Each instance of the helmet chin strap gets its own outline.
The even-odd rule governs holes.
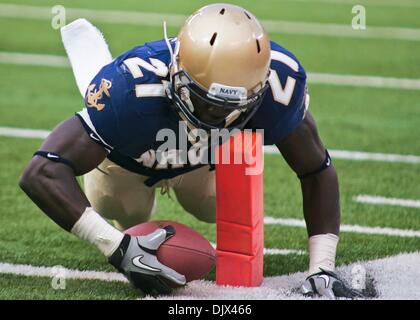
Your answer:
[[[240,116],[243,111],[238,109],[233,111],[225,118],[225,123],[224,127],[227,127],[235,121]],[[182,112],[177,112],[178,116],[184,121],[190,130],[197,129],[185,116]],[[172,100],[171,92],[170,91],[169,87],[170,83],[166,81],[165,86],[165,91],[169,99]]]
[[[182,112],[177,112],[180,117],[186,124],[190,131],[191,129],[191,131],[199,128],[196,127],[189,121],[188,120]]]
[[[243,111],[244,110],[240,110],[236,109],[228,115],[225,119],[225,127],[227,127],[232,124],[235,120],[237,120]]]
[[[224,126],[225,128],[232,124],[241,114],[244,111],[240,110],[235,110],[229,114],[225,119],[225,124]],[[197,129],[199,129],[196,127],[189,121],[188,120],[182,112],[177,112],[180,117],[187,125],[190,130]]]
[[[164,36],[165,42],[167,46],[170,53],[171,58],[171,62],[170,69],[172,73],[173,74],[177,72],[178,70],[178,64],[177,57],[179,50],[179,42],[177,42],[175,50],[175,53],[169,41],[169,39],[167,33],[167,25],[165,20],[163,23],[164,32]]]
[[[190,98],[190,94],[188,90],[184,87],[180,89],[181,94],[181,98],[188,106],[188,107],[192,113],[195,109],[193,104]]]

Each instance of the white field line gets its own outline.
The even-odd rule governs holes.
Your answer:
[[[20,264],[0,263],[0,273],[7,274],[11,274],[27,276],[50,277],[59,276],[63,276],[67,279],[83,279],[96,280],[109,281],[128,282],[122,274],[114,272],[108,272],[92,271],[86,270],[84,271],[72,269],[68,269],[63,267],[52,267],[36,266]]]
[[[67,57],[63,56],[52,55],[44,54],[33,54],[14,52],[0,52],[0,63],[14,64],[25,65],[44,66],[53,67],[71,67]]]
[[[356,151],[340,150],[329,150],[330,156],[334,159],[352,160],[361,161],[379,161],[386,162],[405,163],[420,164],[420,156],[414,155],[389,154],[385,153],[377,153]],[[264,154],[279,154],[277,147],[273,146],[264,146]]]
[[[381,153],[362,152],[358,151],[336,150],[331,150],[331,157],[338,159],[349,159],[362,161],[366,160],[373,161],[394,162],[401,163],[409,163],[416,164],[420,163],[420,156],[414,155],[389,154]]]
[[[308,82],[312,84],[343,86],[366,87],[415,90],[420,90],[420,79],[398,78],[363,75],[347,75],[323,73],[308,73]],[[31,54],[15,52],[0,52],[0,63],[24,65],[44,66],[53,67],[62,67],[66,68],[71,66],[66,56],[62,56],[41,54]]]
[[[347,232],[363,234],[382,235],[390,236],[407,237],[420,237],[420,230],[399,229],[395,228],[381,227],[374,227],[355,225],[340,225],[340,232]],[[276,225],[296,227],[307,228],[304,220],[295,219],[289,218],[283,218],[265,217],[264,221],[266,225]]]
[[[355,269],[360,270],[365,270],[368,275],[373,278],[378,295],[377,299],[420,299],[420,271],[418,267],[420,262],[420,252],[402,254],[377,260],[356,262],[350,265],[337,267],[337,272],[345,279],[347,283],[352,284]],[[295,290],[299,288],[307,276],[307,272],[299,272],[294,274],[270,277],[265,277],[261,286],[256,288],[233,287],[227,286],[218,286],[212,281],[198,280],[190,282],[186,287],[175,291],[171,296],[154,297],[148,296],[144,299],[170,300],[174,299],[187,300],[203,299],[224,300],[244,300],[267,299],[273,300],[296,299],[306,299]],[[64,275],[65,279],[94,279],[108,281],[128,282],[121,274],[112,272],[82,271],[63,268],[58,269],[49,267],[0,263],[0,273],[51,278]]]
[[[405,89],[413,90],[420,89],[420,79],[394,78],[390,77],[368,76],[331,74],[323,73],[308,73],[308,83],[317,84],[323,84],[343,86],[365,87],[382,88]]]
[[[303,255],[307,254],[307,252],[303,250],[287,249],[269,248],[264,248],[264,254],[267,255]]]
[[[414,208],[420,208],[420,200],[409,199],[389,198],[380,196],[366,195],[358,195],[353,198],[355,202],[379,205],[383,205],[398,206]]]
[[[335,24],[317,23],[271,20],[260,20],[268,32],[286,34],[298,34],[334,37],[369,38],[400,40],[420,41],[420,29],[412,28],[382,27],[368,26],[366,30],[353,30],[350,23],[346,24]],[[161,27],[164,19],[169,27],[180,27],[184,22],[187,17],[183,15],[164,13],[164,14],[145,12],[113,11],[109,10],[98,10],[74,8],[66,8],[66,17],[68,21],[79,18],[85,18],[92,21],[108,23],[129,24]],[[17,18],[47,20],[51,20],[53,16],[51,12],[52,7],[48,7],[8,4],[0,4],[0,17]]]
[[[86,270],[84,271],[72,269],[68,269],[61,266],[50,267],[36,266],[21,264],[0,263],[0,274],[11,274],[27,276],[50,277],[59,276],[63,276],[67,279],[85,279],[111,281],[128,282],[122,274],[114,272],[108,272],[92,271]],[[264,248],[264,255],[304,255],[308,253],[303,250],[286,249],[276,248]],[[213,247],[217,246],[213,243],[211,243]]]
[[[413,90],[420,89],[420,79],[395,78],[389,77],[368,76],[348,75],[321,73],[308,73],[308,82],[315,84],[322,84],[344,86],[369,87],[384,88],[406,89]],[[0,52],[0,63],[16,64],[55,67],[70,67],[67,57],[61,56],[42,54],[33,54],[9,52]]]
[[[10,137],[25,138],[44,139],[49,135],[50,131],[45,130],[29,129],[25,129],[6,127],[0,127],[0,136]]]
[[[303,250],[289,249],[271,248],[264,248],[264,254],[267,255],[303,255],[307,254],[307,252]],[[211,243],[212,247],[216,249],[216,245],[215,243]]]
[[[282,2],[291,2],[314,3],[324,4],[345,5],[357,5],[381,7],[390,7],[413,8],[420,8],[420,2],[411,0],[406,1],[402,0],[394,1],[396,0],[390,0],[386,1],[382,0],[356,0],[358,1],[352,0],[282,0]]]
[[[410,300],[415,299],[420,299],[420,268],[418,267],[420,263],[420,252],[407,253],[381,259],[369,261],[362,261],[337,268],[337,273],[351,286],[356,279],[360,283],[364,282],[362,277],[354,278],[362,274],[354,271],[365,271],[368,276],[374,280],[374,286],[379,295],[373,299],[393,300],[398,299]],[[265,277],[261,287],[252,288],[221,286],[217,286],[214,282],[201,280],[194,281],[184,288],[179,290],[170,296],[154,297],[149,296],[144,299],[171,300],[191,300],[200,299],[223,300],[290,300],[315,299],[313,298],[305,298],[300,294],[298,290],[307,276],[307,272],[299,272],[288,275],[269,277]],[[366,282],[367,286],[371,287],[372,285],[368,278]]]
[[[381,153],[375,153],[355,151],[337,150],[329,150],[331,156],[335,159],[351,160],[362,161],[379,161],[383,162],[406,163],[416,164],[420,163],[420,156],[412,155],[389,154]],[[20,128],[4,127],[0,127],[0,136],[10,137],[27,138],[34,138],[45,139],[50,132],[46,130],[28,129]],[[278,149],[274,146],[264,146],[264,153],[269,154],[279,154]]]

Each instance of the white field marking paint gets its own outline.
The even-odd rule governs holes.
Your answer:
[[[49,135],[50,131],[45,130],[29,129],[14,128],[8,127],[0,127],[0,136],[11,137],[23,138],[27,138],[44,139]]]
[[[334,159],[352,160],[363,161],[380,161],[385,162],[408,163],[416,164],[420,163],[420,156],[412,155],[389,154],[385,153],[377,153],[356,151],[338,150],[329,150],[330,156]],[[264,146],[264,150],[265,154],[280,154],[276,146]]]
[[[340,225],[340,232],[347,232],[363,234],[382,235],[390,236],[407,237],[420,237],[420,230],[401,229],[384,227],[374,227],[355,225]],[[304,220],[289,218],[283,218],[265,217],[264,219],[265,225],[276,225],[296,227],[307,228]]]
[[[345,86],[365,87],[384,88],[389,88],[406,89],[413,90],[420,89],[420,79],[395,78],[389,77],[368,76],[350,75],[330,74],[326,73],[308,73],[308,82],[314,84],[323,84]]]
[[[307,254],[307,252],[303,250],[287,249],[268,248],[264,248],[264,254],[267,255],[303,255]]]
[[[381,153],[375,153],[355,151],[337,150],[328,150],[333,159],[353,160],[362,161],[379,161],[384,162],[407,163],[417,164],[420,163],[420,156],[412,155],[387,154]],[[11,127],[0,127],[0,136],[10,137],[29,138],[34,138],[45,139],[50,132],[46,130],[13,128]],[[264,146],[264,154],[280,154],[276,146]]]
[[[52,55],[42,54],[34,54],[11,52],[0,52],[0,63],[16,64],[25,65],[43,66],[54,67],[71,67],[67,57],[63,56]]]
[[[391,7],[414,8],[420,8],[420,4],[417,0],[412,1],[408,0],[409,1],[399,0],[400,1],[390,0],[386,1],[382,0],[357,0],[359,1],[351,0],[282,0],[282,2],[291,2],[314,3],[324,4],[345,5],[355,5],[357,4],[366,6],[385,7]]]
[[[416,208],[420,208],[420,200],[408,199],[389,198],[380,196],[364,195],[358,195],[353,198],[354,202],[379,205],[383,205],[398,206]]]
[[[420,299],[420,267],[420,252],[402,254],[377,260],[357,262],[350,265],[337,267],[337,271],[348,283],[352,283],[352,270],[357,265],[361,265],[374,280],[378,295],[377,299]],[[226,300],[238,299],[245,300],[266,299],[270,300],[299,299],[308,299],[296,292],[307,276],[307,272],[300,272],[289,275],[270,277],[265,277],[261,287],[251,288],[223,286],[217,286],[213,281],[200,280],[192,281],[184,288],[176,290],[172,296],[155,297],[148,296],[144,299],[170,300],[175,299],[184,300],[203,299]],[[28,265],[21,265],[6,263],[0,263],[0,273],[28,276],[51,277],[55,275],[54,268]],[[67,279],[77,279],[128,282],[121,274],[112,272],[84,271],[64,269]]]
[[[361,262],[357,262],[350,265],[338,267],[337,271],[348,283],[352,283],[352,271],[356,265],[360,265],[367,270],[368,275],[374,278],[378,295],[377,299],[420,299],[420,292],[418,288],[420,285],[420,270],[418,267],[420,263],[420,252],[413,253],[404,253],[391,257],[376,260]],[[281,276],[269,277],[265,277],[262,286],[258,288],[238,288],[226,286],[216,286],[214,282],[201,280],[191,282],[187,287],[178,291],[172,296],[168,296],[158,297],[157,299],[196,299],[196,293],[201,293],[205,296],[197,297],[204,299],[219,299],[221,300],[242,298],[246,300],[261,299],[304,299],[299,293],[296,293],[296,289],[299,288],[307,276],[307,272],[301,272],[293,274]],[[215,289],[211,290],[205,284],[209,284]],[[389,274],[399,275],[390,279]],[[154,297],[149,296],[145,299],[155,299]],[[194,289],[197,288],[198,292]]]
[[[380,161],[388,162],[409,163],[416,164],[420,163],[420,156],[414,155],[389,154],[379,153],[361,152],[357,151],[335,150],[331,150],[331,157],[339,159],[347,159],[351,157],[353,161],[354,160],[358,160],[363,161],[361,160]]]
[[[0,273],[28,276],[49,277],[53,277],[55,274],[55,267],[36,266],[20,264],[2,263],[0,261]],[[121,274],[114,272],[106,272],[83,270],[85,271],[65,268],[64,267],[65,279],[78,279],[97,280],[110,281],[127,282],[126,278]],[[264,248],[264,255],[304,255],[308,252],[301,250],[272,248],[271,248]],[[217,246],[213,243],[210,243],[214,248]]]
[[[53,267],[36,266],[20,264],[0,263],[0,273],[7,274],[11,274],[27,276],[49,277],[53,277],[55,274],[55,268]],[[65,275],[66,279],[81,279],[96,280],[109,281],[128,282],[122,274],[114,272],[110,272],[90,271],[88,270],[84,271],[64,268]]]
[[[321,73],[308,73],[308,82],[311,84],[362,87],[387,88],[395,89],[420,90],[420,79],[398,78],[363,75],[348,75]],[[33,54],[9,52],[0,52],[0,63],[55,67],[71,67],[67,57],[62,56],[39,54]]]
[[[272,248],[264,248],[264,254],[267,255],[303,255],[307,254],[307,252],[303,250],[288,249]],[[216,249],[216,244],[214,243],[209,243],[214,247],[212,248]]]
[[[412,28],[384,27],[377,27],[371,26],[362,32],[356,32],[352,29],[350,24],[330,24],[320,23],[298,22],[274,20],[260,20],[267,31],[272,33],[293,34],[316,35],[334,37],[369,38],[400,40],[420,41],[420,29]],[[144,12],[136,12],[86,9],[74,8],[66,8],[66,16],[68,21],[82,17],[92,21],[108,23],[130,24],[161,27],[164,19],[169,27],[180,27],[188,16],[167,13],[163,14]],[[0,4],[0,16],[4,17],[46,20],[51,20],[52,15],[50,7],[7,4]]]
[[[217,286],[213,281],[199,280],[193,281],[184,288],[178,290],[171,296],[154,297],[148,296],[144,299],[151,300],[192,300],[199,299],[203,300],[207,299],[216,300],[304,300],[323,299],[321,298],[305,298],[297,290],[302,284],[307,276],[307,272],[299,272],[294,274],[271,277],[265,277],[261,287],[252,288],[223,286]],[[373,278],[375,282],[375,287],[378,293],[377,299],[392,300],[399,299],[420,299],[420,267],[420,252],[403,254],[376,260],[357,262],[353,264],[345,266],[340,266],[336,270],[345,281],[350,284],[352,283],[352,271],[355,266],[359,265],[366,269],[367,275]]]

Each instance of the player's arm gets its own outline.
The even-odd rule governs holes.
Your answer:
[[[289,165],[300,179],[303,198],[303,208],[309,239],[309,253],[310,259],[309,276],[302,286],[302,292],[307,295],[312,296],[317,294],[328,298],[343,297],[351,298],[360,297],[361,293],[349,288],[334,272],[340,222],[339,187],[337,175],[330,158],[318,134],[315,121],[308,111],[306,117],[289,135],[276,145]]]
[[[70,231],[87,207],[90,207],[89,202],[76,180],[76,176],[82,175],[92,170],[106,158],[106,150],[101,146],[93,141],[86,133],[80,121],[76,116],[65,121],[58,125],[42,144],[39,150],[48,152],[46,157],[38,156],[34,156],[27,166],[22,175],[19,183],[24,192],[31,198],[34,203],[59,225],[66,230]],[[66,162],[54,162],[58,156]]]
[[[311,115],[308,111],[303,121],[285,138],[276,144],[286,161],[300,179],[301,187],[303,198],[303,208],[309,239],[309,249],[310,259],[309,274],[319,272],[321,268],[327,270],[334,271],[335,265],[336,245],[337,247],[340,219],[339,194],[339,188],[337,175],[335,170],[324,147],[318,134],[315,122]]]
[[[276,144],[286,161],[300,179],[303,196],[303,203],[304,215],[307,227],[309,237],[319,234],[330,234],[338,235],[339,231],[340,218],[339,195],[339,188],[337,176],[335,169],[329,160],[325,149],[318,134],[315,122],[311,114],[308,111],[303,121],[285,138],[280,142]]]
[[[93,244],[108,258],[109,262],[127,277],[135,287],[139,288],[145,293],[155,294],[170,293],[173,286],[184,285],[186,281],[184,276],[163,265],[157,260],[156,253],[160,245],[176,233],[170,226],[156,230],[152,234],[136,237],[131,237],[114,228],[93,209],[85,195],[77,183],[76,176],[89,172],[102,162],[106,155],[106,150],[89,137],[79,119],[74,117],[62,123],[52,132],[41,146],[40,150],[44,151],[43,156],[34,156],[27,166],[19,182],[20,186],[39,208],[64,229]],[[143,260],[141,265],[133,263],[136,257]]]

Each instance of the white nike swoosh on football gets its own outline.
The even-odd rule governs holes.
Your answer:
[[[329,276],[325,275],[320,275],[317,277],[324,279],[325,283],[325,288],[328,288],[330,280]]]
[[[159,269],[157,269],[149,266],[142,263],[141,260],[144,256],[143,255],[139,255],[139,256],[133,258],[132,261],[133,265],[135,265],[135,266],[145,270],[157,272],[162,271]]]
[[[59,158],[59,157],[50,153],[48,153],[47,156],[49,158]]]

